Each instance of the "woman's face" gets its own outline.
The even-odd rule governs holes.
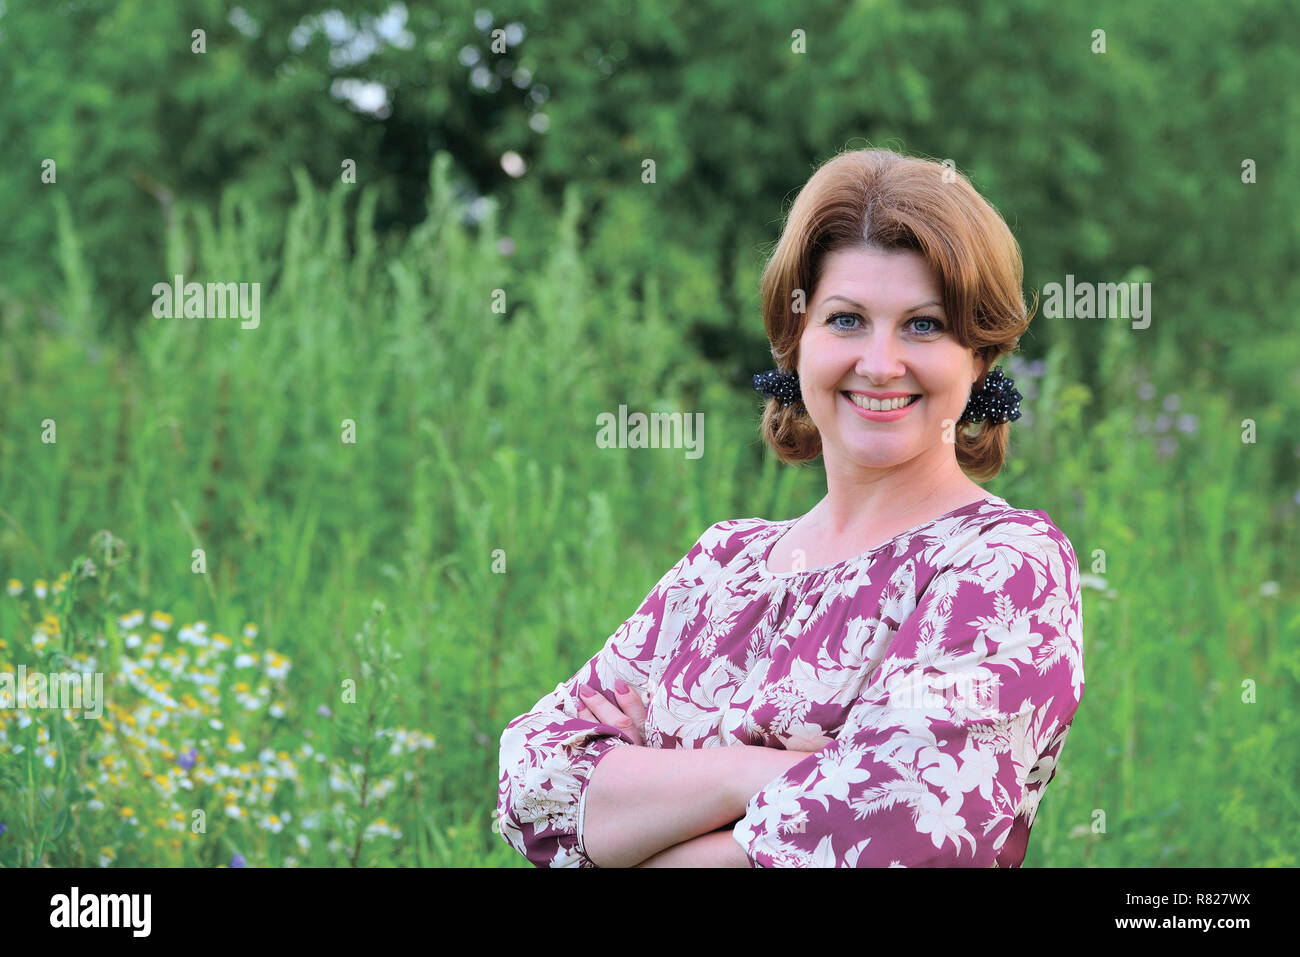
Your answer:
[[[803,401],[820,434],[828,467],[843,461],[867,468],[888,469],[928,455],[939,468],[947,458],[955,459],[953,425],[962,413],[982,368],[973,351],[962,346],[950,331],[937,277],[921,255],[911,251],[853,248],[832,252],[810,301],[806,325],[800,341],[798,370]],[[903,412],[873,417],[852,403],[845,392],[902,393],[921,397]],[[950,421],[945,443],[945,419]]]

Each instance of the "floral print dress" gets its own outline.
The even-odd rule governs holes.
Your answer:
[[[709,527],[592,659],[507,726],[501,736],[497,816],[502,837],[537,867],[594,866],[581,841],[588,777],[606,752],[635,743],[612,725],[577,717],[581,682],[614,700],[613,683],[621,678],[646,704],[645,746],[660,748],[703,748],[745,744],[815,752],[754,794],[732,833],[755,867],[1020,866],[1044,788],[1053,777],[1084,686],[1079,570],[1071,543],[1042,510],[1021,510],[993,495],[910,529],[868,552],[830,566],[778,574],[765,565],[771,548],[798,520],[771,521],[755,517],[722,521]]]

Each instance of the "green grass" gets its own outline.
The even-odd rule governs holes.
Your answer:
[[[0,712],[0,865],[95,864],[106,845],[121,863],[220,865],[239,852],[250,864],[528,866],[492,830],[500,730],[592,655],[705,528],[726,517],[798,515],[825,492],[819,468],[789,469],[765,454],[757,435],[758,402],[694,354],[661,304],[667,276],[645,276],[640,299],[627,295],[634,276],[597,282],[586,272],[576,236],[581,203],[570,193],[560,222],[518,228],[548,252],[542,269],[526,270],[498,252],[495,215],[472,230],[461,225],[441,157],[433,169],[430,218],[402,242],[378,243],[369,221],[373,197],[341,187],[325,196],[301,179],[298,206],[282,224],[230,193],[217,211],[182,209],[157,280],[262,282],[260,328],[242,331],[237,320],[137,318],[133,342],[105,341],[71,211],[60,213],[62,281],[42,309],[0,303],[5,349],[0,355],[0,579],[22,582],[22,595],[0,598],[0,668],[126,652],[122,615],[161,609],[175,618],[160,647],[176,656],[180,626],[200,621],[240,643],[244,622],[257,623],[254,651],[272,650],[292,663],[283,681],[226,663],[218,675],[218,719],[240,728],[247,755],[284,750],[299,773],[255,813],[290,812],[280,832],[224,813],[220,788],[168,797],[154,784],[211,715],[175,716],[164,745],[134,744],[127,725],[58,721],[34,710],[29,727]],[[1052,352],[1028,421],[1015,424],[1007,469],[987,487],[1020,507],[1045,509],[1073,541],[1083,573],[1099,576],[1084,594],[1086,691],[1058,772],[1038,813],[1027,866],[1295,866],[1300,715],[1300,605],[1295,584],[1296,506],[1270,483],[1269,457],[1283,428],[1280,406],[1256,411],[1261,443],[1242,444],[1240,417],[1208,382],[1185,382],[1177,354],[1138,355],[1126,323],[1099,323],[1107,397],[1092,396],[1070,354]],[[682,449],[599,449],[595,440],[598,414],[629,410],[705,412],[705,456],[688,460]],[[1143,429],[1137,388],[1147,378],[1199,417],[1195,435]],[[437,742],[386,760],[376,728],[418,730]],[[284,704],[280,719],[241,707],[239,680]],[[106,568],[101,528],[125,544],[127,560]],[[214,736],[198,767],[239,760]],[[61,590],[36,601],[32,583],[67,571]],[[404,837],[357,840],[380,817]],[[121,669],[105,668],[113,702],[138,701],[113,681]],[[188,837],[190,813],[207,808],[207,834]],[[60,745],[52,768],[43,761],[41,727]],[[105,771],[101,755],[116,750],[136,763]],[[56,421],[57,443],[41,443],[43,420]],[[192,572],[193,549],[204,549],[207,574]],[[97,575],[81,578],[80,556],[97,561]],[[355,422],[356,444],[341,441],[344,419]],[[183,830],[156,825],[181,810]],[[358,689],[355,705],[341,698],[347,680]]]

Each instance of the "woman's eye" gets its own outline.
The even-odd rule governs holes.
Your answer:
[[[914,317],[910,322],[931,323],[929,327],[918,329],[923,334],[934,334],[942,331],[943,325],[939,320],[932,317]],[[854,325],[841,325],[835,323],[837,319],[851,319],[856,324],[859,318],[856,314],[844,313],[837,313],[829,316],[827,320],[827,324],[834,324],[834,328],[843,331],[849,331],[853,329]]]

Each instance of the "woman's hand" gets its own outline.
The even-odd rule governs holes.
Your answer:
[[[614,726],[629,736],[638,747],[643,745],[646,711],[637,693],[633,692],[621,679],[615,682],[615,696],[617,704],[611,703],[606,696],[589,688],[584,684],[579,686],[579,698],[587,705],[578,709],[578,716],[587,720],[600,721]]]

